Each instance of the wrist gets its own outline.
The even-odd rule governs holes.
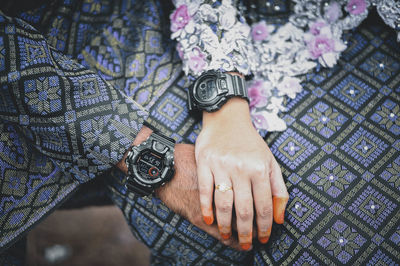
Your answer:
[[[250,111],[248,102],[244,99],[239,97],[233,97],[228,100],[221,108],[220,110],[213,112],[209,112],[203,111],[203,127],[207,127],[212,124],[217,123],[217,124],[229,122],[229,121],[236,122],[238,121],[251,123]]]

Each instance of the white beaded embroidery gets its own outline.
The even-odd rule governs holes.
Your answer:
[[[223,0],[218,4],[211,0],[207,1],[197,0],[177,0],[173,2],[177,8],[185,5],[188,11],[189,21],[184,27],[172,33],[171,38],[178,40],[178,49],[183,61],[183,69],[186,74],[195,77],[208,70],[217,69],[228,71],[238,71],[246,75],[253,74],[254,78],[247,84],[249,89],[255,93],[250,93],[250,99],[258,104],[250,103],[252,119],[254,124],[259,130],[281,131],[286,129],[286,124],[277,114],[285,110],[284,101],[285,97],[295,98],[296,94],[302,91],[301,77],[319,64],[324,67],[334,67],[342,51],[346,48],[346,44],[342,40],[343,31],[355,28],[368,16],[368,7],[375,6],[386,24],[398,30],[400,29],[400,3],[393,0],[339,0],[330,2],[319,0],[312,1],[304,0],[295,0],[294,14],[290,15],[289,22],[276,28],[262,21],[249,26],[230,0]],[[177,21],[182,22],[183,18],[178,17]],[[400,42],[400,31],[397,38]],[[383,63],[378,66],[384,68]],[[354,94],[354,90],[349,93]]]

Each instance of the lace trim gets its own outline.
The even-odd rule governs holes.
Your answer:
[[[213,1],[189,0],[176,0],[174,3],[177,8],[170,16],[171,22],[172,39],[176,39],[179,42],[177,47],[179,54],[183,61],[184,65],[183,69],[186,73],[195,77],[208,70],[215,69],[222,69],[228,71],[236,70],[246,75],[250,73],[250,68],[248,64],[251,60],[247,51],[251,44],[249,40],[250,28],[243,17],[239,15],[236,8],[232,5],[232,1],[228,0],[224,0],[220,3]]]
[[[177,49],[182,59],[185,73],[195,77],[210,69],[222,69],[228,71],[236,70],[246,75],[253,73],[254,77],[248,84],[251,111],[253,122],[257,129],[271,131],[281,131],[286,129],[286,124],[277,114],[285,110],[284,101],[285,97],[295,98],[302,89],[300,77],[318,65],[325,67],[332,67],[336,64],[341,52],[346,49],[346,45],[342,38],[343,31],[355,28],[368,16],[368,9],[372,6],[376,6],[379,14],[388,25],[396,29],[400,30],[400,3],[393,0],[341,0],[328,2],[321,0],[312,1],[304,0],[295,0],[294,14],[290,16],[289,22],[281,26],[268,25],[265,21],[260,21],[249,26],[233,5],[231,0],[224,0],[220,3],[215,1],[187,0],[177,0],[173,3],[178,8],[170,15],[171,23],[172,38],[178,41]],[[400,41],[400,31],[397,39]]]

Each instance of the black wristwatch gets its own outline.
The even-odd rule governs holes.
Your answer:
[[[128,168],[128,176],[126,182],[126,187],[131,191],[141,196],[146,196],[151,194],[157,188],[163,185],[167,182],[171,180],[174,175],[174,149],[175,141],[157,132],[153,132],[146,141],[137,146],[134,146],[131,151],[129,151],[125,161]]]
[[[188,106],[190,111],[197,110],[204,110],[208,112],[218,111],[228,99],[235,96],[241,97],[249,101],[247,88],[246,88],[244,79],[238,75],[235,75],[218,71],[211,70],[204,73],[189,87],[188,94]]]

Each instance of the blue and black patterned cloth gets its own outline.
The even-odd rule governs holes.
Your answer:
[[[182,73],[174,42],[170,41],[167,23],[170,7],[162,1],[59,0],[48,2],[35,9],[10,14],[0,13],[0,229],[0,264],[17,264],[23,241],[19,241],[29,229],[61,204],[83,184],[104,175],[104,188],[115,204],[121,208],[134,235],[152,250],[152,264],[169,265],[270,265],[375,265],[398,265],[400,261],[400,81],[400,47],[395,38],[395,34],[372,14],[359,28],[346,34],[348,47],[334,69],[317,69],[304,77],[302,93],[288,103],[288,111],[282,114],[289,127],[285,132],[267,134],[266,141],[281,166],[290,196],[283,226],[274,224],[271,239],[265,246],[255,242],[252,251],[241,252],[228,248],[169,209],[157,198],[141,198],[127,192],[122,184],[123,174],[113,167],[132,142],[145,121],[180,142],[194,143],[200,129],[199,121],[188,114],[185,91],[190,82]],[[283,21],[290,12],[290,3],[283,1],[272,1],[281,8],[268,14],[268,20]]]

